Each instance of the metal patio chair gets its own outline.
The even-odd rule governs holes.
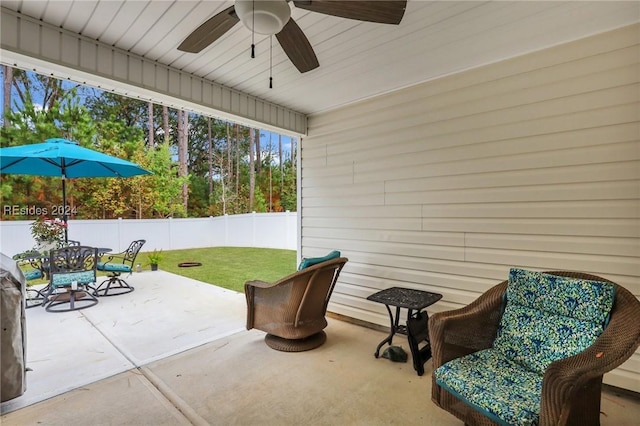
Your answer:
[[[126,273],[130,275],[133,270],[135,260],[141,248],[147,240],[141,239],[133,241],[125,251],[107,256],[106,262],[99,262],[97,266],[98,271],[108,272],[108,278],[105,280],[96,288],[95,293],[98,296],[112,296],[124,294],[134,291],[134,287],[128,284],[125,280],[121,278],[121,274]]]
[[[92,294],[96,279],[97,248],[85,246],[70,246],[52,250],[49,254],[49,287],[44,295],[45,299],[43,305],[48,312],[65,312],[83,309],[96,305],[99,300]]]

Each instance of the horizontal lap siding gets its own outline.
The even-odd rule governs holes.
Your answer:
[[[389,324],[385,307],[365,300],[370,293],[396,285],[443,293],[443,299],[428,309],[432,312],[463,307],[506,276],[512,266],[543,270],[557,269],[585,271],[611,279],[640,297],[640,26],[636,25],[447,77],[308,118],[308,136],[301,145],[302,256],[321,255],[338,248],[350,259],[342,274],[331,301],[330,311],[382,325]],[[604,379],[609,383],[640,392],[639,353]]]

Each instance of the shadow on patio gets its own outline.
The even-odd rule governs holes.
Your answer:
[[[128,280],[137,290],[127,295],[101,298],[97,307],[61,314],[48,313],[39,307],[27,310],[28,359],[27,392],[22,396],[2,404],[1,424],[7,425],[50,424],[78,425],[127,424],[229,424],[252,425],[322,424],[377,425],[401,424],[458,425],[462,423],[431,403],[431,362],[427,363],[424,377],[417,376],[410,363],[394,363],[382,358],[374,359],[373,352],[386,333],[330,318],[325,345],[310,352],[286,353],[270,350],[263,341],[264,333],[244,328],[246,307],[244,295],[162,271],[133,274]],[[637,424],[640,413],[640,399],[608,389],[603,392],[601,421],[603,425]],[[394,342],[409,348],[402,335]]]

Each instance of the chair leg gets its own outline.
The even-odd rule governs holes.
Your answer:
[[[43,304],[47,312],[66,312],[84,309],[95,305],[98,303],[98,299],[85,288],[76,290],[72,290],[66,293],[56,293],[50,292]],[[69,308],[58,308],[60,307],[68,304]]]
[[[45,302],[45,296],[42,291],[32,288],[26,288],[26,304],[25,308],[28,309],[33,307],[40,306]]]
[[[134,287],[129,285],[125,280],[121,279],[119,275],[110,275],[107,279],[102,282],[94,291],[94,295],[99,297],[108,296],[115,296],[125,294],[134,291]]]

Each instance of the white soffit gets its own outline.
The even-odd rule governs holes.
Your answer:
[[[84,40],[93,40],[117,50],[206,82],[211,82],[253,99],[305,115],[316,114],[436,78],[506,59],[635,23],[640,21],[640,2],[632,1],[437,1],[409,0],[403,21],[398,26],[360,22],[297,9],[291,2],[292,16],[308,38],[319,60],[320,67],[303,75],[298,72],[274,39],[273,46],[273,89],[269,89],[269,38],[255,35],[257,58],[250,59],[251,33],[239,23],[217,41],[197,54],[181,52],[176,48],[191,31],[215,14],[233,5],[233,1],[189,0],[2,0],[2,14],[16,13],[20,16],[28,16],[41,23],[82,35]],[[302,133],[297,125],[288,127]]]
[[[300,136],[306,134],[306,117],[302,114],[220,85],[213,82],[149,60],[107,45],[3,9],[1,19],[1,38],[0,63],[80,83],[127,96],[191,111],[293,136]]]

